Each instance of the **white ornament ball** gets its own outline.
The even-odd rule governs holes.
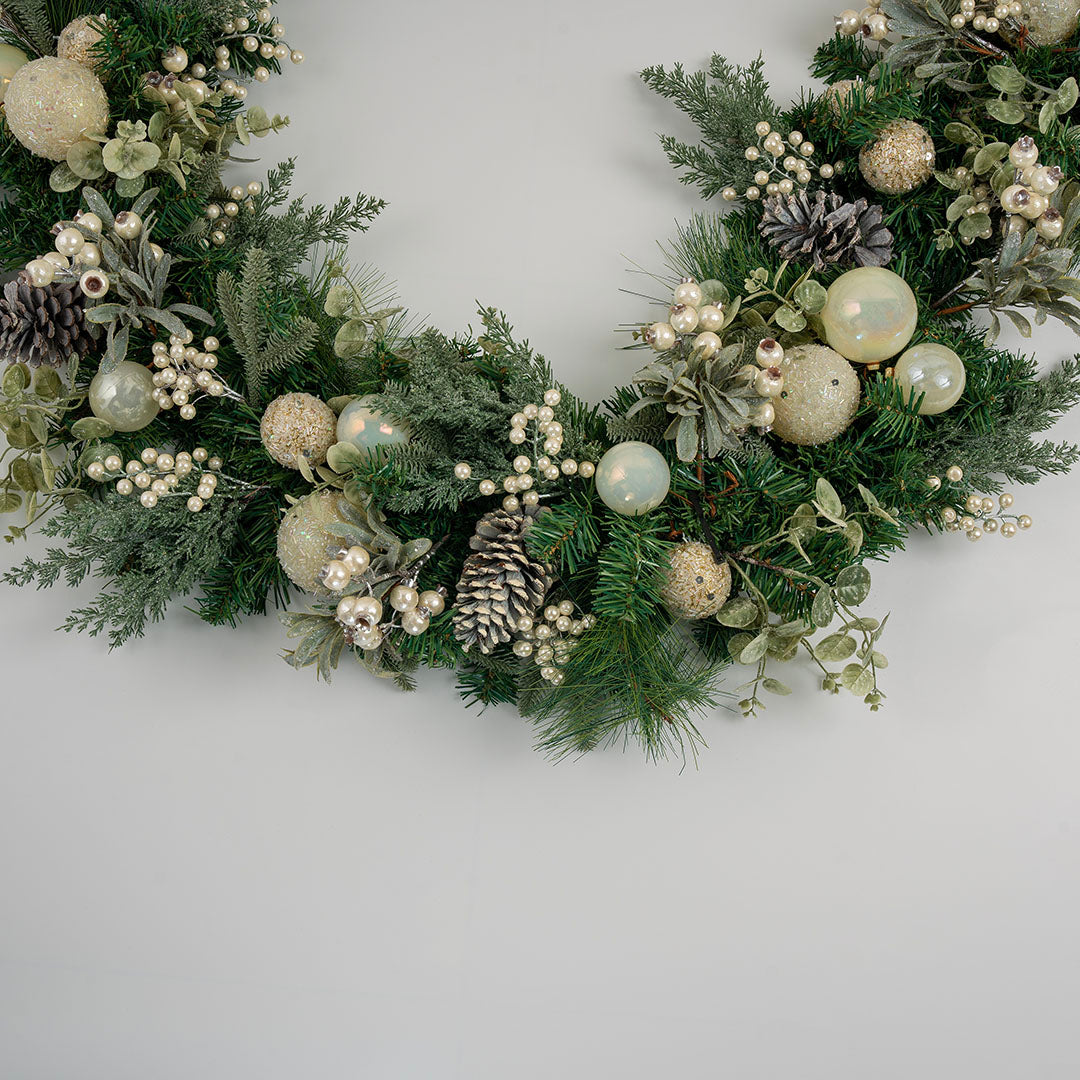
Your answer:
[[[290,393],[277,398],[267,406],[260,423],[260,435],[264,446],[272,458],[287,468],[298,468],[298,456],[303,455],[313,466],[325,462],[328,449],[335,441],[336,418],[328,405],[312,395],[304,393]]]
[[[399,445],[409,441],[411,433],[408,427],[379,412],[371,407],[371,395],[352,400],[341,412],[336,421],[336,437],[338,442],[347,442],[364,452],[370,452],[374,447]]]
[[[678,545],[673,551],[665,570],[660,595],[665,605],[674,617],[688,619],[704,619],[713,617],[729,598],[732,581],[731,569],[726,562],[717,562],[711,549],[707,544],[695,541]]]
[[[14,75],[4,97],[7,124],[20,143],[36,155],[56,161],[64,160],[70,147],[87,135],[105,133],[109,120],[109,104],[104,88],[93,71],[73,61],[54,57],[44,57],[25,64]]]
[[[0,104],[4,101],[7,90],[16,72],[30,61],[28,56],[21,50],[11,45],[0,43]]]
[[[146,367],[131,361],[123,361],[109,371],[99,371],[91,382],[89,390],[89,403],[94,415],[110,424],[118,432],[131,432],[140,430],[148,425],[158,414],[159,407],[153,396],[154,386],[152,373]]]
[[[896,355],[908,344],[916,329],[918,314],[916,299],[911,289],[901,277],[888,269],[877,267],[861,267],[843,273],[828,289],[826,304],[821,314],[828,344],[849,361],[861,363],[877,363]]]
[[[339,501],[341,497],[338,493],[324,490],[307,496],[291,507],[280,523],[277,535],[277,556],[280,564],[291,581],[304,591],[326,593],[319,579],[320,573],[330,560],[327,551],[329,546],[338,547],[341,543],[327,531],[327,526],[340,522]]]
[[[1034,44],[1046,46],[1058,45],[1072,37],[1080,25],[1080,2],[1076,0],[1023,0],[1023,21],[1028,33],[1028,40]]]
[[[905,396],[914,389],[916,396],[924,394],[917,411],[922,415],[937,415],[951,408],[961,399],[966,383],[966,372],[963,362],[955,351],[941,344],[930,342],[923,342],[905,351],[894,366],[894,379],[905,389]]]
[[[862,93],[863,99],[868,102],[873,98],[874,87],[863,83],[862,79],[843,79],[830,84],[822,95],[822,99],[833,114],[839,116],[845,107],[849,105],[852,93],[856,88]]]
[[[889,195],[898,195],[908,193],[928,180],[933,172],[936,156],[933,140],[925,128],[912,120],[897,120],[887,125],[881,132],[877,140],[863,147],[859,156],[859,167],[866,182],[876,191]]]
[[[654,447],[646,443],[633,441],[618,444],[607,451],[596,466],[595,477],[597,492],[604,503],[615,512],[628,516],[638,516],[653,510],[663,502],[670,488],[670,469],[664,456]]]
[[[103,39],[103,33],[93,24],[99,20],[95,16],[88,15],[77,18],[66,25],[59,35],[57,43],[57,57],[75,62],[93,70],[102,62],[102,58],[93,51],[95,45]]]
[[[790,348],[779,365],[784,378],[784,388],[778,397],[771,399],[774,407],[773,431],[782,440],[797,445],[816,445],[830,441],[847,429],[856,414],[860,398],[859,379],[851,364],[833,349],[822,345],[808,344]]]

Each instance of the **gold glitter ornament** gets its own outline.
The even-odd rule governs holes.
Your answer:
[[[710,547],[705,543],[694,541],[678,545],[671,554],[660,591],[661,598],[672,616],[685,619],[709,619],[718,612],[730,595],[732,580],[731,571],[726,562],[717,563]]]
[[[60,33],[57,43],[57,56],[62,59],[66,59],[95,70],[103,58],[94,52],[94,47],[104,36],[94,23],[101,23],[101,17],[88,15],[72,20]]]
[[[267,406],[260,423],[260,435],[263,445],[272,458],[287,468],[298,468],[298,456],[303,455],[312,466],[325,462],[328,449],[336,440],[336,418],[332,410],[321,400],[307,393],[290,393],[277,398]]]
[[[1058,45],[1072,37],[1080,25],[1080,0],[1023,0],[1023,22],[1028,32],[1028,41],[1036,45],[1047,46]]]
[[[4,99],[7,125],[20,143],[34,154],[55,161],[64,161],[69,148],[85,136],[105,134],[109,120],[109,104],[104,88],[93,71],[73,61],[56,57],[44,57],[26,64],[15,73]]]
[[[859,167],[866,182],[875,190],[884,194],[895,195],[908,193],[928,180],[932,174],[936,157],[934,143],[925,128],[912,120],[897,120],[884,127],[876,141],[863,147],[859,156]]]
[[[280,564],[291,581],[301,589],[308,592],[326,592],[318,577],[330,559],[328,547],[340,548],[341,542],[327,531],[327,527],[342,521],[339,507],[342,496],[336,492],[324,490],[310,494],[292,506],[282,519],[277,532],[277,556]]]
[[[825,345],[808,344],[790,348],[779,365],[784,378],[784,389],[778,397],[771,399],[775,410],[773,432],[784,441],[797,445],[816,445],[830,441],[847,429],[857,412],[861,393],[858,376],[849,362],[837,352]]]
[[[833,115],[839,116],[844,108],[850,104],[852,90],[858,87],[862,93],[863,100],[867,102],[873,99],[874,91],[873,85],[864,84],[862,79],[843,79],[830,84],[821,97]]]

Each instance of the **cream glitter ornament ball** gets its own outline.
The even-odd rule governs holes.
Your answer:
[[[319,574],[330,558],[328,547],[341,547],[340,542],[327,531],[328,527],[342,521],[338,503],[342,497],[338,493],[325,490],[308,495],[292,506],[282,519],[277,532],[277,556],[280,564],[291,581],[306,592],[325,592],[319,580]]]
[[[858,376],[849,362],[836,351],[824,345],[808,344],[791,348],[779,365],[784,378],[784,388],[779,396],[771,399],[775,412],[772,430],[782,440],[797,445],[816,445],[830,441],[847,429],[857,412],[861,393]]]
[[[1080,0],[1023,0],[1023,22],[1028,32],[1028,40],[1037,45],[1050,46],[1060,44],[1072,37],[1080,26]]]
[[[29,62],[28,56],[21,50],[11,45],[0,43],[0,104],[4,101],[7,90],[16,72]]]
[[[55,161],[64,160],[70,147],[87,135],[105,133],[109,120],[109,104],[104,88],[93,71],[73,61],[54,57],[44,57],[26,64],[14,74],[4,99],[7,124],[20,143],[34,154]]]
[[[927,130],[913,120],[897,120],[884,127],[876,141],[863,147],[859,156],[859,167],[866,182],[876,191],[890,195],[904,194],[926,182],[932,175],[936,157],[934,144]]]
[[[263,415],[260,426],[261,440],[268,453],[280,464],[288,468],[298,468],[298,456],[303,455],[313,466],[325,462],[328,449],[335,441],[337,421],[333,411],[321,400],[307,393],[290,393],[277,398],[268,405]]]
[[[829,345],[851,362],[871,364],[886,360],[900,352],[910,341],[916,329],[918,318],[917,302],[913,292],[903,279],[892,271],[881,267],[859,267],[844,273],[832,283],[827,292],[826,304],[820,315]]]
[[[660,591],[661,598],[671,614],[677,618],[692,619],[710,618],[718,612],[730,595],[732,579],[730,567],[724,562],[717,562],[710,547],[705,543],[694,541],[678,545],[671,554]]]
[[[822,95],[822,100],[826,102],[829,109],[834,115],[840,115],[843,107],[849,104],[852,90],[858,87],[862,93],[863,99],[868,102],[873,99],[874,89],[873,85],[864,84],[862,79],[843,79],[830,84]]]
[[[99,17],[88,15],[72,20],[60,33],[57,43],[57,57],[69,60],[94,70],[101,62],[102,58],[94,53],[93,48],[104,36],[94,23],[101,21]]]

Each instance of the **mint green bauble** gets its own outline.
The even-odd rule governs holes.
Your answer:
[[[3,102],[8,87],[17,71],[23,66],[29,62],[28,56],[21,50],[11,45],[0,43],[0,103]]]
[[[604,503],[615,512],[628,516],[638,516],[653,510],[663,502],[668,493],[670,485],[670,469],[664,456],[650,444],[632,441],[619,444],[607,451],[596,466],[595,477],[597,492]]]
[[[916,396],[924,395],[917,411],[923,415],[937,415],[953,407],[962,396],[966,383],[966,372],[962,361],[956,352],[945,346],[931,342],[923,342],[907,350],[897,361],[894,367],[894,380],[905,389],[905,395],[914,390]]]
[[[393,446],[408,442],[412,434],[407,426],[370,407],[370,395],[352,401],[342,409],[337,421],[336,437],[338,442],[349,442],[361,451],[369,451],[378,446]]]
[[[89,402],[94,415],[110,424],[117,432],[135,432],[145,427],[158,415],[159,407],[152,395],[155,389],[151,372],[140,364],[130,361],[123,361],[109,371],[99,371],[91,382],[89,390]]]
[[[860,363],[879,363],[896,355],[908,344],[916,328],[918,316],[917,304],[913,291],[901,277],[888,269],[877,267],[861,267],[843,273],[828,289],[826,304],[820,316],[824,325],[828,344],[849,361]]]

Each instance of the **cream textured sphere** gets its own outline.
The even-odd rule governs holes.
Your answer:
[[[961,399],[966,383],[966,372],[963,362],[955,351],[938,343],[923,342],[907,350],[897,361],[894,368],[894,378],[904,389],[906,393],[914,389],[916,396],[924,394],[918,412],[923,415],[937,415],[951,408]]]
[[[99,371],[92,380],[89,389],[89,403],[94,415],[110,424],[117,432],[135,432],[145,427],[158,415],[159,407],[152,397],[155,388],[152,374],[146,367],[131,361],[122,361],[109,371]]]
[[[336,492],[325,490],[308,495],[292,506],[282,519],[277,532],[277,556],[280,564],[291,581],[305,592],[325,591],[319,580],[320,572],[329,560],[328,547],[341,547],[340,541],[327,531],[327,526],[340,522],[339,501],[342,497]]]
[[[332,410],[321,400],[307,393],[290,393],[277,398],[267,406],[260,423],[260,434],[263,445],[272,458],[287,468],[298,468],[297,458],[302,454],[313,466],[325,462],[328,449],[335,441],[336,419]]]
[[[664,456],[654,447],[646,443],[633,441],[617,444],[605,453],[598,464],[594,475],[598,495],[610,509],[627,516],[638,516],[649,512],[661,504],[667,496],[670,485],[670,469]]]
[[[831,441],[847,429],[856,414],[860,398],[860,383],[854,368],[836,351],[824,345],[808,344],[791,348],[779,365],[784,377],[784,388],[780,395],[772,400],[775,412],[773,431],[782,440],[797,445],[815,445]]]
[[[908,120],[897,120],[884,127],[876,141],[863,147],[859,156],[859,166],[865,180],[873,189],[884,194],[895,195],[908,193],[928,180],[932,174],[936,156],[934,144],[928,132],[918,123]]]
[[[908,344],[916,329],[918,314],[916,299],[911,289],[901,277],[890,270],[878,267],[861,267],[843,273],[828,289],[826,304],[820,316],[824,325],[828,344],[848,360],[859,363],[877,363],[896,355]]]
[[[109,120],[109,106],[104,88],[93,71],[73,61],[54,57],[45,57],[26,64],[15,73],[5,95],[4,102],[8,126],[20,143],[36,155],[56,161],[64,160],[69,148],[86,135],[106,133]]]
[[[21,50],[8,44],[0,43],[0,102],[3,102],[8,88],[16,72],[29,62],[28,56]]]
[[[57,43],[57,56],[93,69],[101,62],[101,58],[92,52],[93,47],[102,39],[103,35],[94,25],[95,17],[88,15],[73,20],[60,33]]]
[[[366,452],[377,446],[393,446],[408,442],[411,436],[408,426],[396,421],[370,407],[371,395],[350,401],[341,412],[337,420],[337,441],[350,443],[360,450]]]
[[[704,543],[695,541],[678,545],[671,554],[660,592],[661,599],[674,617],[688,619],[703,619],[713,617],[728,599],[731,589],[732,577],[730,568],[726,562],[717,563],[710,547]]]
[[[1028,40],[1037,45],[1058,45],[1072,37],[1080,26],[1080,0],[1024,0],[1023,22],[1028,32]]]
[[[843,107],[849,103],[852,90],[858,86],[862,92],[864,101],[872,100],[874,92],[873,85],[866,84],[860,79],[842,79],[829,85],[822,96],[830,111],[835,115],[839,115]]]

